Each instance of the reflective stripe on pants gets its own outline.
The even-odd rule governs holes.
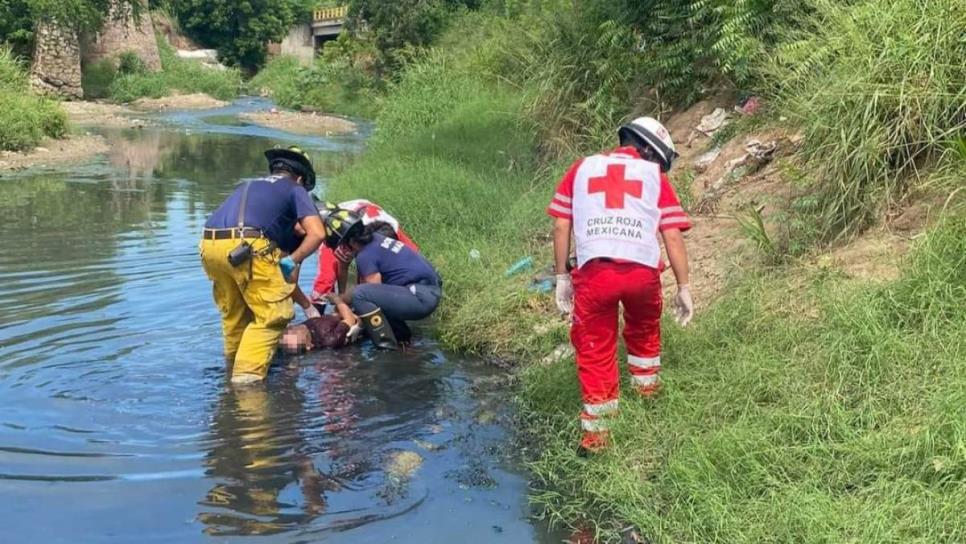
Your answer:
[[[249,263],[234,268],[228,261],[228,254],[240,244],[240,239],[214,240],[203,239],[200,245],[202,265],[213,285],[213,298],[221,313],[225,356],[228,363],[232,365],[232,375],[249,374],[265,377],[284,328],[295,315],[291,296],[295,286],[285,281],[278,265],[282,253],[277,248],[265,255],[253,257]],[[265,249],[269,243],[266,239],[249,240],[256,252]]]
[[[596,421],[592,426],[600,427],[597,415],[587,410],[586,406],[599,406],[619,399],[619,370],[616,358],[620,307],[623,306],[625,324],[623,335],[629,355],[629,370],[636,386],[656,382],[660,364],[660,319],[663,301],[659,271],[641,264],[592,261],[572,273],[575,297],[571,339],[575,349],[578,374],[585,408],[581,418],[586,430],[588,421]]]

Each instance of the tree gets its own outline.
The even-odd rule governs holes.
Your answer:
[[[55,20],[65,25],[69,25],[79,32],[96,32],[101,26],[110,9],[111,0],[0,0],[0,41],[10,46],[16,54],[22,57],[29,57],[33,49],[34,29],[37,21]],[[120,0],[120,2],[133,2],[135,15],[139,14],[141,4],[132,0]]]
[[[378,71],[383,72],[390,71],[398,67],[400,61],[398,53],[409,48],[428,46],[442,32],[448,17],[455,8],[463,7],[473,9],[477,8],[482,4],[482,0],[351,0],[349,4],[349,27],[355,33],[368,32],[379,54]]]
[[[29,57],[32,51],[34,34],[33,30],[34,24],[33,13],[30,4],[24,0],[0,0],[0,41],[7,45],[20,57]]]
[[[267,42],[281,41],[304,10],[304,2],[291,0],[171,0],[171,6],[181,25],[190,36],[201,44],[217,49],[222,62],[254,71],[265,61]]]

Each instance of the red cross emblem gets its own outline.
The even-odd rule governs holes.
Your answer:
[[[621,164],[608,165],[606,174],[601,177],[589,178],[588,183],[588,194],[605,193],[605,209],[625,209],[625,195],[628,194],[636,198],[642,198],[643,182],[639,180],[630,180],[626,179],[625,165]]]
[[[365,215],[371,218],[374,218],[380,215],[381,209],[377,206],[369,204],[371,205],[366,206]]]

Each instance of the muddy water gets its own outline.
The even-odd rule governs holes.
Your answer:
[[[550,538],[527,521],[525,478],[507,464],[500,403],[492,385],[501,379],[473,361],[461,361],[425,340],[406,353],[382,354],[363,347],[278,360],[265,386],[236,392],[225,386],[218,319],[197,255],[197,239],[205,219],[241,177],[264,171],[263,150],[273,144],[299,143],[313,152],[323,179],[360,149],[362,135],[336,140],[310,139],[244,125],[233,116],[250,105],[244,103],[216,112],[168,115],[169,126],[110,134],[111,152],[87,165],[60,171],[28,172],[0,178],[0,399],[0,542],[195,542],[251,535],[268,542],[537,542]]]

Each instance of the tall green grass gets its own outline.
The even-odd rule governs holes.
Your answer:
[[[361,41],[342,34],[338,40],[326,44],[323,55],[318,58],[309,66],[302,66],[295,57],[279,56],[269,61],[264,68],[249,81],[248,86],[255,93],[267,92],[279,105],[294,109],[308,108],[315,110],[371,119],[375,116],[381,102],[383,85],[371,74],[366,66],[369,51]]]
[[[805,131],[804,157],[816,172],[824,211],[824,232],[826,239],[855,233],[881,216],[882,209],[901,198],[910,185],[921,180],[951,142],[966,135],[966,45],[966,3],[956,0],[902,1],[870,0],[849,3],[817,0],[815,13],[807,30],[790,35],[775,55],[771,80],[785,109]]]
[[[119,73],[110,86],[110,96],[114,101],[125,103],[141,98],[158,98],[175,93],[189,94],[194,93],[204,93],[219,99],[228,100],[238,96],[242,88],[241,72],[233,68],[220,70],[203,67],[198,61],[178,58],[173,48],[163,39],[158,39],[162,70],[157,72],[148,72],[144,70],[133,70],[128,73]]]
[[[535,364],[554,347],[567,341],[567,324],[554,314],[552,296],[528,291],[531,273],[507,277],[503,271],[521,257],[535,256],[537,272],[550,261],[549,221],[542,212],[564,167],[552,157],[593,151],[605,130],[566,124],[567,111],[582,111],[579,118],[604,120],[637,106],[615,101],[613,109],[580,103],[598,89],[623,89],[630,79],[601,84],[601,73],[585,74],[581,86],[567,87],[568,64],[582,51],[522,50],[520,45],[553,38],[521,20],[486,13],[463,15],[430,53],[409,63],[386,97],[367,154],[330,184],[328,199],[370,198],[397,215],[444,277],[445,296],[436,321],[441,339],[449,347],[522,362],[520,399],[525,422],[538,439],[533,454],[534,499],[556,522],[595,521],[604,538],[613,540],[620,526],[633,523],[656,542],[877,542],[882,541],[953,542],[966,540],[966,445],[966,276],[966,224],[963,209],[948,212],[944,223],[923,238],[902,279],[884,287],[859,284],[830,271],[775,270],[733,278],[727,297],[699,316],[691,329],[666,328],[664,354],[666,390],[656,402],[626,397],[614,431],[615,448],[589,462],[575,456],[580,398],[572,360]],[[787,81],[788,100],[837,69],[831,56],[828,68]],[[955,142],[947,145],[947,165],[961,164]],[[943,179],[961,180],[961,169],[950,165]],[[558,97],[584,97],[568,107]],[[820,100],[814,118],[828,115]]]
[[[533,129],[520,119],[521,99],[509,90],[481,81],[470,63],[455,64],[453,51],[437,52],[408,69],[378,118],[377,128],[364,159],[336,179],[325,196],[334,201],[363,197],[375,201],[397,216],[444,277],[446,295],[437,320],[442,341],[454,348],[480,352],[493,349],[495,344],[520,346],[522,339],[514,334],[515,319],[532,303],[546,305],[545,297],[537,297],[526,292],[526,277],[502,278],[504,268],[534,251],[546,252],[544,245],[530,237],[547,225],[540,215],[532,216],[546,201],[546,185],[535,181]]]
[[[8,48],[0,47],[0,150],[26,150],[37,146],[44,137],[60,138],[67,133],[68,125],[66,116],[57,102],[34,95],[30,92],[25,68],[11,52]]]
[[[572,362],[526,369],[522,397],[532,427],[539,430],[541,449],[532,467],[540,489],[533,498],[557,521],[567,522],[589,516],[610,539],[616,534],[615,520],[635,525],[656,542],[956,542],[966,540],[966,449],[966,241],[966,218],[960,212],[928,235],[907,265],[905,278],[885,287],[862,286],[827,273],[762,276],[738,280],[729,293],[688,331],[670,327],[664,343],[665,391],[657,402],[625,395],[614,431],[614,448],[599,458],[583,462],[574,451],[580,400]]]

